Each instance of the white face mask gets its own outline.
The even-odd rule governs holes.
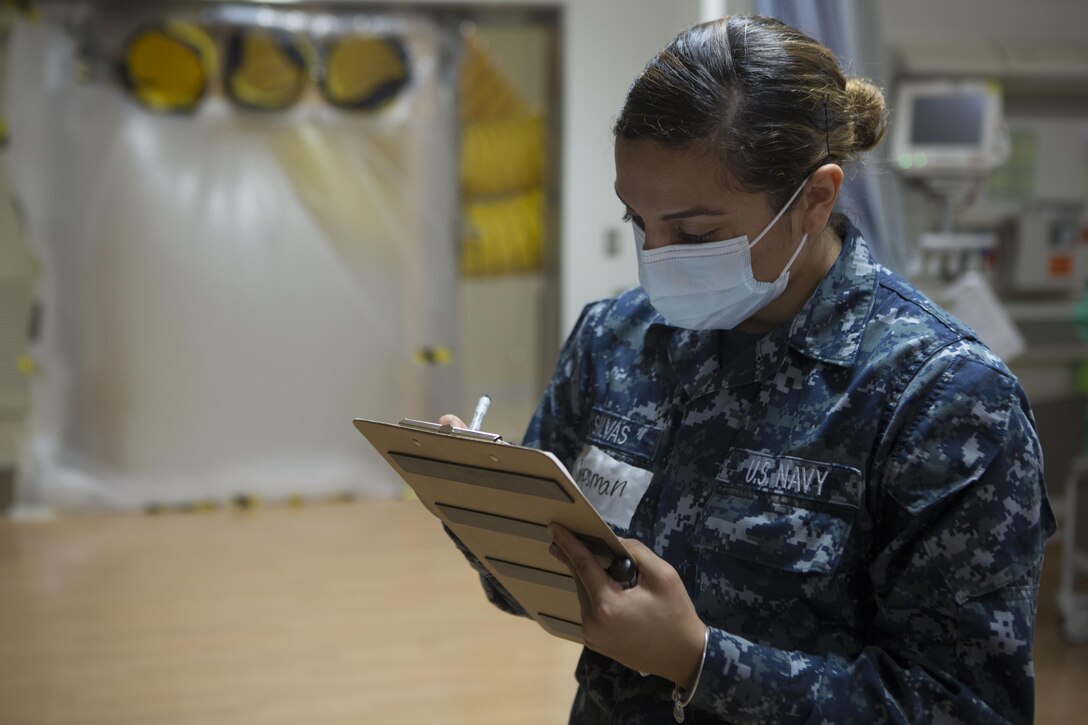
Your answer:
[[[808,238],[807,232],[803,235],[794,253],[778,277],[772,283],[755,280],[751,259],[751,250],[767,233],[783,215],[807,183],[807,178],[780,211],[749,245],[747,235],[716,242],[693,244],[672,244],[652,250],[644,250],[645,232],[632,222],[637,246],[639,280],[654,307],[671,325],[693,330],[732,329],[781,295],[788,283],[790,269]]]

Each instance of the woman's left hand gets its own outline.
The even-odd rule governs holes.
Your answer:
[[[700,619],[677,571],[638,540],[624,538],[623,543],[638,568],[638,580],[634,587],[626,589],[610,577],[594,556],[576,536],[560,525],[552,524],[547,528],[555,542],[549,552],[567,566],[574,576],[581,606],[583,638],[587,647],[633,670],[663,677],[688,690],[694,683],[702,657],[705,638],[705,625]]]

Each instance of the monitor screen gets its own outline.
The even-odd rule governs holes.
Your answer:
[[[982,93],[961,95],[941,95],[919,96],[914,99],[912,112],[911,145],[978,145],[982,143],[987,99]]]

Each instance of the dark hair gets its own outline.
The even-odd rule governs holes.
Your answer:
[[[755,16],[732,16],[696,25],[677,35],[645,68],[632,84],[613,130],[617,137],[632,139],[644,138],[675,146],[703,144],[723,162],[722,185],[749,192],[765,192],[780,208],[807,176],[824,163],[848,164],[881,141],[886,129],[886,112],[882,91],[866,80],[844,77],[832,52],[805,34],[774,19]]]

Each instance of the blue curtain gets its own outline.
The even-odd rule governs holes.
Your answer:
[[[869,78],[888,93],[888,79],[884,70],[891,66],[891,56],[882,41],[876,3],[851,0],[755,0],[753,7],[755,14],[773,17],[801,30],[834,51],[845,74]],[[857,173],[849,174],[844,184],[840,202],[841,209],[853,220],[869,243],[876,257],[885,265],[901,273],[905,270],[908,251],[904,227],[902,203],[898,181],[888,165],[886,147],[882,144],[868,154]]]

